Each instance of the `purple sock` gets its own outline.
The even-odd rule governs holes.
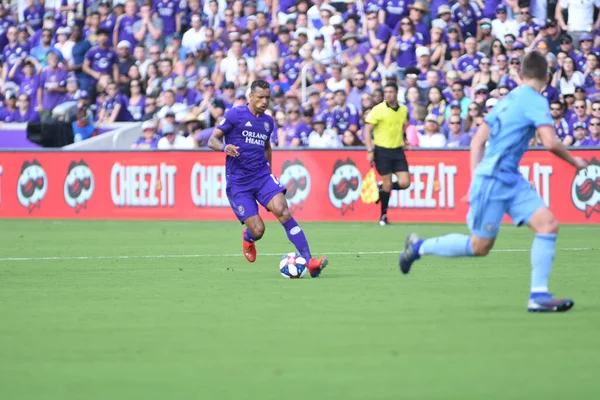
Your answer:
[[[249,229],[246,229],[244,233],[244,240],[251,243],[256,241],[256,240],[252,235]]]
[[[297,223],[294,218],[292,218],[286,222],[282,224],[286,231],[289,240],[293,243],[297,250],[307,261],[311,259],[311,254],[309,248],[308,242],[306,238],[304,233]]]

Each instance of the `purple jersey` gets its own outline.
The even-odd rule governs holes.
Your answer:
[[[44,7],[38,4],[35,4],[31,7],[26,8],[23,12],[24,21],[27,22],[34,31],[41,30],[43,21],[43,16],[45,12]]]
[[[308,144],[308,137],[313,130],[313,127],[305,122],[303,119],[296,127],[295,134],[295,136],[299,138],[302,146],[307,146]]]
[[[482,53],[478,52],[472,57],[471,57],[466,54],[460,57],[457,62],[458,63],[457,67],[459,72],[476,72],[480,70],[479,65],[480,60],[486,56]],[[468,79],[462,83],[469,85],[472,83],[472,79]]]
[[[42,100],[42,105],[45,110],[52,110],[64,101],[65,93],[51,92],[47,90],[60,87],[66,87],[66,82],[68,74],[66,70],[62,68],[58,68],[53,70],[47,67],[41,71],[39,82],[39,87],[43,89]]]
[[[95,46],[88,51],[85,56],[85,60],[88,60],[90,63],[91,69],[97,72],[102,73],[106,73],[112,76],[113,66],[118,63],[118,57],[116,53],[112,50],[108,49],[103,49],[97,46]],[[91,78],[94,83],[95,79]]]
[[[133,104],[131,103],[131,99],[126,99],[128,100],[127,104],[127,108],[132,117],[133,122],[134,121],[141,121],[142,118],[144,114],[145,102],[145,96],[142,96],[137,104]]]
[[[289,55],[291,56],[285,58],[282,65],[281,71],[287,78],[291,82],[295,82],[299,76],[300,72],[300,67],[302,63],[303,59],[298,56]]]
[[[1,122],[10,123],[16,122],[17,112],[16,110],[12,111],[9,110],[5,107],[0,107],[0,120]]]
[[[8,44],[8,40],[6,36],[6,32],[9,27],[13,26],[17,26],[17,22],[13,17],[9,16],[2,18],[0,18],[0,49],[2,49]]]
[[[565,119],[566,118],[561,118],[558,123],[558,125],[556,121],[554,123],[555,130],[557,135],[561,141],[565,139],[568,136],[572,136],[570,127],[568,123]]]
[[[358,112],[355,106],[347,103],[344,107],[337,106],[334,110],[333,114],[334,120],[334,128],[338,128],[338,134],[343,134],[351,125],[355,125],[358,127],[359,122],[358,119]]]
[[[159,0],[155,2],[154,1],[153,12],[158,14],[159,18],[161,18],[163,23],[163,35],[166,36],[172,35],[176,30],[176,16],[179,12],[178,2],[174,0]]]
[[[256,41],[252,41],[252,43],[250,47],[249,47],[244,44],[243,49],[243,54],[246,58],[247,57],[255,58],[257,54],[257,45]],[[213,50],[212,49],[212,45],[210,50],[215,51]],[[213,45],[215,44],[214,42]]]
[[[176,92],[176,102],[179,103],[185,104],[186,106],[190,106],[195,104],[199,94],[196,90],[192,89],[187,89],[187,92],[184,94],[180,94],[180,92]]]
[[[83,29],[83,35],[86,40],[93,46],[95,46],[97,43],[97,35],[96,31],[92,31],[89,27],[87,27]]]
[[[132,28],[134,23],[140,19],[137,17],[130,17],[126,15],[119,21],[118,38],[119,42],[122,41],[126,41],[130,43],[130,48],[132,53],[134,47],[137,42],[135,39]]]
[[[321,112],[316,116],[320,116],[325,122],[326,127],[330,129],[333,129],[335,125],[334,111],[332,111],[328,110],[324,105]]]
[[[600,89],[599,89],[594,86],[590,86],[592,87],[587,88],[586,92],[586,96],[589,101],[593,102],[599,100],[600,100]]]
[[[19,58],[25,58],[29,53],[29,48],[27,44],[16,43],[12,46],[8,45],[4,48],[3,53],[3,61],[7,64],[9,72]]]
[[[467,5],[466,9],[462,7],[460,3],[456,3],[451,9],[452,19],[453,22],[458,23],[464,38],[470,36],[475,37],[477,32],[477,22],[482,16],[481,10],[475,2],[471,2]]]
[[[447,147],[455,148],[456,147],[470,147],[471,137],[468,133],[462,133],[457,136],[450,134],[447,141]]]
[[[559,94],[557,90],[552,86],[551,85],[547,85],[546,87],[541,93],[548,101],[550,103],[554,101],[559,100]]]
[[[596,139],[595,139],[590,136],[580,142],[580,146],[599,147],[600,147],[600,137]]]
[[[178,75],[174,73],[173,73],[168,77],[164,77],[161,83],[161,87],[162,91],[165,91],[175,89],[174,84],[174,82]]]
[[[574,135],[574,127],[575,123],[580,122],[584,122],[588,128],[591,118],[591,116],[587,116],[584,121],[580,121],[577,115],[573,112],[571,117],[567,120],[569,127],[571,135],[575,136]]]
[[[349,48],[347,54],[349,60],[356,58],[363,61],[355,67],[361,72],[365,73],[368,67],[368,63],[365,58],[365,55],[370,51],[367,47],[359,43],[354,51]]]
[[[402,68],[406,68],[417,65],[416,53],[415,52],[417,45],[422,45],[423,41],[421,35],[417,33],[406,40],[405,40],[400,36],[396,36],[396,49],[398,53],[396,60],[398,67]]]
[[[112,47],[117,45],[113,43],[113,32],[115,27],[116,19],[112,14],[109,14],[105,20],[100,23],[99,28],[108,30],[109,32],[108,43],[108,47],[112,48]]]
[[[504,0],[485,0],[484,4],[484,8],[482,11],[482,15],[484,18],[488,18],[492,20],[496,18],[496,10],[497,6],[504,2],[502,1]]]
[[[158,136],[154,136],[151,141],[147,141],[144,137],[138,139],[135,143],[137,149],[156,149],[158,144],[159,138]]]
[[[103,103],[102,106],[106,113],[105,116],[110,116],[118,105],[121,107],[115,119],[115,122],[126,122],[133,121],[133,117],[128,110],[128,102],[126,97],[121,93],[117,93],[116,97],[110,98]]]
[[[265,149],[271,135],[274,131],[275,124],[272,118],[266,114],[256,116],[251,113],[247,105],[232,108],[227,112],[217,127],[225,133],[225,143],[239,147],[239,157],[226,157],[226,175],[228,184],[242,184],[266,176],[270,176],[271,171],[265,155]]]
[[[280,0],[279,2],[279,6],[278,10],[283,13],[287,13],[286,14],[290,13],[289,9],[296,6],[296,1],[294,0]]]
[[[276,44],[279,50],[280,56],[282,59],[287,57],[290,55],[289,46],[290,45],[285,45],[284,43],[277,41]]]
[[[37,122],[40,121],[40,117],[38,113],[32,108],[30,107],[25,113],[21,114],[21,112],[17,109],[14,113],[14,122],[19,123],[33,122]]]
[[[15,83],[19,84],[19,93],[26,94],[30,97],[31,103],[33,106],[37,105],[37,91],[39,87],[40,79],[40,75],[33,75],[29,78],[19,72],[15,77]]]
[[[534,33],[534,36],[537,36],[540,30],[540,26],[535,23],[536,22],[531,21],[530,25],[523,23],[522,24],[519,29],[519,37],[523,37],[525,32],[532,28]]]
[[[385,12],[385,19],[384,24],[390,28],[390,29],[394,29],[398,23],[401,19],[403,17],[408,15],[409,7],[415,1],[409,0],[381,0],[379,4],[380,8]]]
[[[285,140],[284,147],[290,147],[292,143],[293,140],[297,138],[301,139],[296,136],[296,129],[298,125],[299,124],[293,125],[289,123],[286,123],[282,128],[285,134]]]

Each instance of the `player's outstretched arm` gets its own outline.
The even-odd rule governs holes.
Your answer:
[[[479,127],[476,133],[471,142],[471,149],[470,153],[471,165],[471,174],[473,175],[477,166],[481,161],[484,155],[486,143],[488,141],[490,134],[490,129],[486,122],[483,122]]]
[[[566,161],[578,169],[586,168],[588,163],[583,159],[579,157],[573,157],[556,135],[555,128],[550,126],[539,126],[537,132],[543,145],[551,152],[560,158]]]
[[[228,156],[235,157],[240,156],[238,151],[239,147],[229,144],[225,145],[223,139],[225,134],[220,128],[215,128],[210,137],[208,143],[208,147],[216,151],[225,152]]]

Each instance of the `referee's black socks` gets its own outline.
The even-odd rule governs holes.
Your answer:
[[[381,212],[381,216],[387,215],[387,211],[390,198],[390,192],[386,192],[382,190],[379,194],[380,196]],[[394,184],[397,185],[397,183]]]

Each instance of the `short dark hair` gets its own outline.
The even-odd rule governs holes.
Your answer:
[[[547,76],[548,72],[548,64],[546,58],[539,51],[535,51],[535,50],[528,53],[524,56],[523,61],[521,67],[521,71],[523,78],[528,79],[538,79],[536,80],[546,81]]]
[[[253,93],[255,92],[257,88],[270,90],[270,85],[266,80],[260,79],[256,79],[258,80],[254,80],[251,85],[251,93]]]
[[[387,88],[389,87],[394,89],[397,93],[399,89],[398,90],[398,85],[394,82],[389,82],[383,87]]]

